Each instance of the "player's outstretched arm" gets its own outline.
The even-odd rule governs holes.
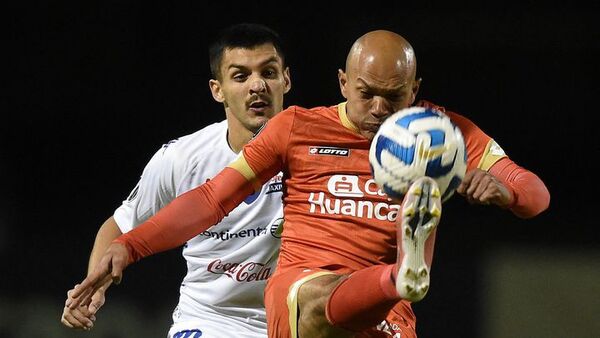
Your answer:
[[[145,222],[134,229],[118,237],[110,246],[92,273],[74,290],[73,299],[68,305],[72,310],[81,304],[90,305],[91,296],[105,284],[111,280],[118,284],[122,277],[122,271],[130,264],[139,260],[144,257],[180,246],[190,239],[218,222],[255,190],[251,181],[236,169],[226,168],[211,180],[204,184],[181,195],[174,200]],[[261,187],[262,181],[256,186]]]
[[[66,326],[70,328],[87,330],[92,328],[96,318],[97,311],[102,307],[105,302],[105,293],[112,282],[110,279],[107,283],[100,288],[92,295],[90,304],[84,307],[80,306],[74,309],[64,306],[60,321]],[[100,260],[112,241],[122,234],[122,233],[113,217],[112,216],[105,221],[97,232],[93,248],[89,258],[88,269],[88,274],[92,272]],[[74,288],[67,292],[67,302],[71,298]]]

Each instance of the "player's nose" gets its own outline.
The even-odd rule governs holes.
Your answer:
[[[266,90],[266,82],[261,78],[255,78],[257,79],[253,79],[250,85],[250,89],[252,93],[256,93],[265,92]]]
[[[370,112],[374,117],[379,118],[383,118],[389,115],[393,112],[390,106],[385,100],[385,99],[377,97],[374,97]]]

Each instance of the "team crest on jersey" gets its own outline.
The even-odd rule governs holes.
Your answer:
[[[281,238],[281,236],[283,229],[284,219],[282,218],[278,218],[270,225],[269,230],[272,236],[276,238]]]
[[[312,146],[310,147],[309,148],[309,155],[314,155],[333,156],[348,157],[350,153],[350,149],[346,148],[333,147],[321,146]]]

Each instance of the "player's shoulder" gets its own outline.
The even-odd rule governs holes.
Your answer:
[[[296,105],[291,105],[276,116],[285,119],[285,118],[292,119],[320,119],[325,116],[337,116],[337,105],[331,106],[317,106],[309,108],[304,107]]]
[[[201,155],[207,153],[211,153],[220,148],[221,143],[226,143],[227,122],[225,120],[211,124],[190,134],[184,135],[164,143],[158,152],[165,160],[174,161],[188,161],[197,155]]]
[[[446,107],[437,104],[427,100],[422,99],[417,102],[416,106],[434,109],[440,111],[450,117],[453,122],[459,125],[472,125],[473,123],[472,121],[463,115],[451,110],[446,109]]]
[[[210,124],[192,133],[175,138],[164,144],[163,143],[162,149],[167,150],[178,150],[180,151],[189,148],[204,148],[208,146],[207,142],[213,142],[226,132],[227,128],[226,120]]]

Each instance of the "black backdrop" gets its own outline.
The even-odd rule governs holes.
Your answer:
[[[55,313],[48,314],[58,322],[65,291],[84,276],[87,259],[98,226],[128,194],[151,155],[164,142],[224,118],[221,106],[213,101],[208,90],[209,69],[206,49],[209,38],[221,27],[243,21],[266,23],[280,32],[286,43],[293,84],[286,103],[307,106],[336,104],[342,100],[335,77],[353,40],[368,30],[379,28],[394,30],[407,38],[414,45],[423,81],[419,98],[426,98],[469,117],[498,141],[514,161],[536,172],[545,181],[552,195],[551,209],[533,220],[520,220],[503,211],[467,205],[460,197],[449,200],[438,234],[432,288],[426,299],[415,305],[422,337],[480,337],[484,308],[481,260],[487,249],[518,244],[540,252],[557,247],[575,251],[599,246],[595,206],[598,186],[592,162],[600,150],[595,122],[600,53],[597,6],[539,6],[532,3],[502,4],[492,8],[401,4],[372,1],[355,8],[335,8],[332,4],[282,3],[258,1],[241,5],[198,2],[105,1],[101,4],[48,2],[11,8],[9,22],[5,90],[0,168],[3,193],[0,197],[0,251],[3,275],[0,279],[0,300],[48,298],[56,302]],[[123,285],[112,289],[108,299],[131,298],[142,310],[175,304],[185,268],[178,249],[149,258],[127,270]],[[10,336],[10,329],[2,328],[5,335]]]

